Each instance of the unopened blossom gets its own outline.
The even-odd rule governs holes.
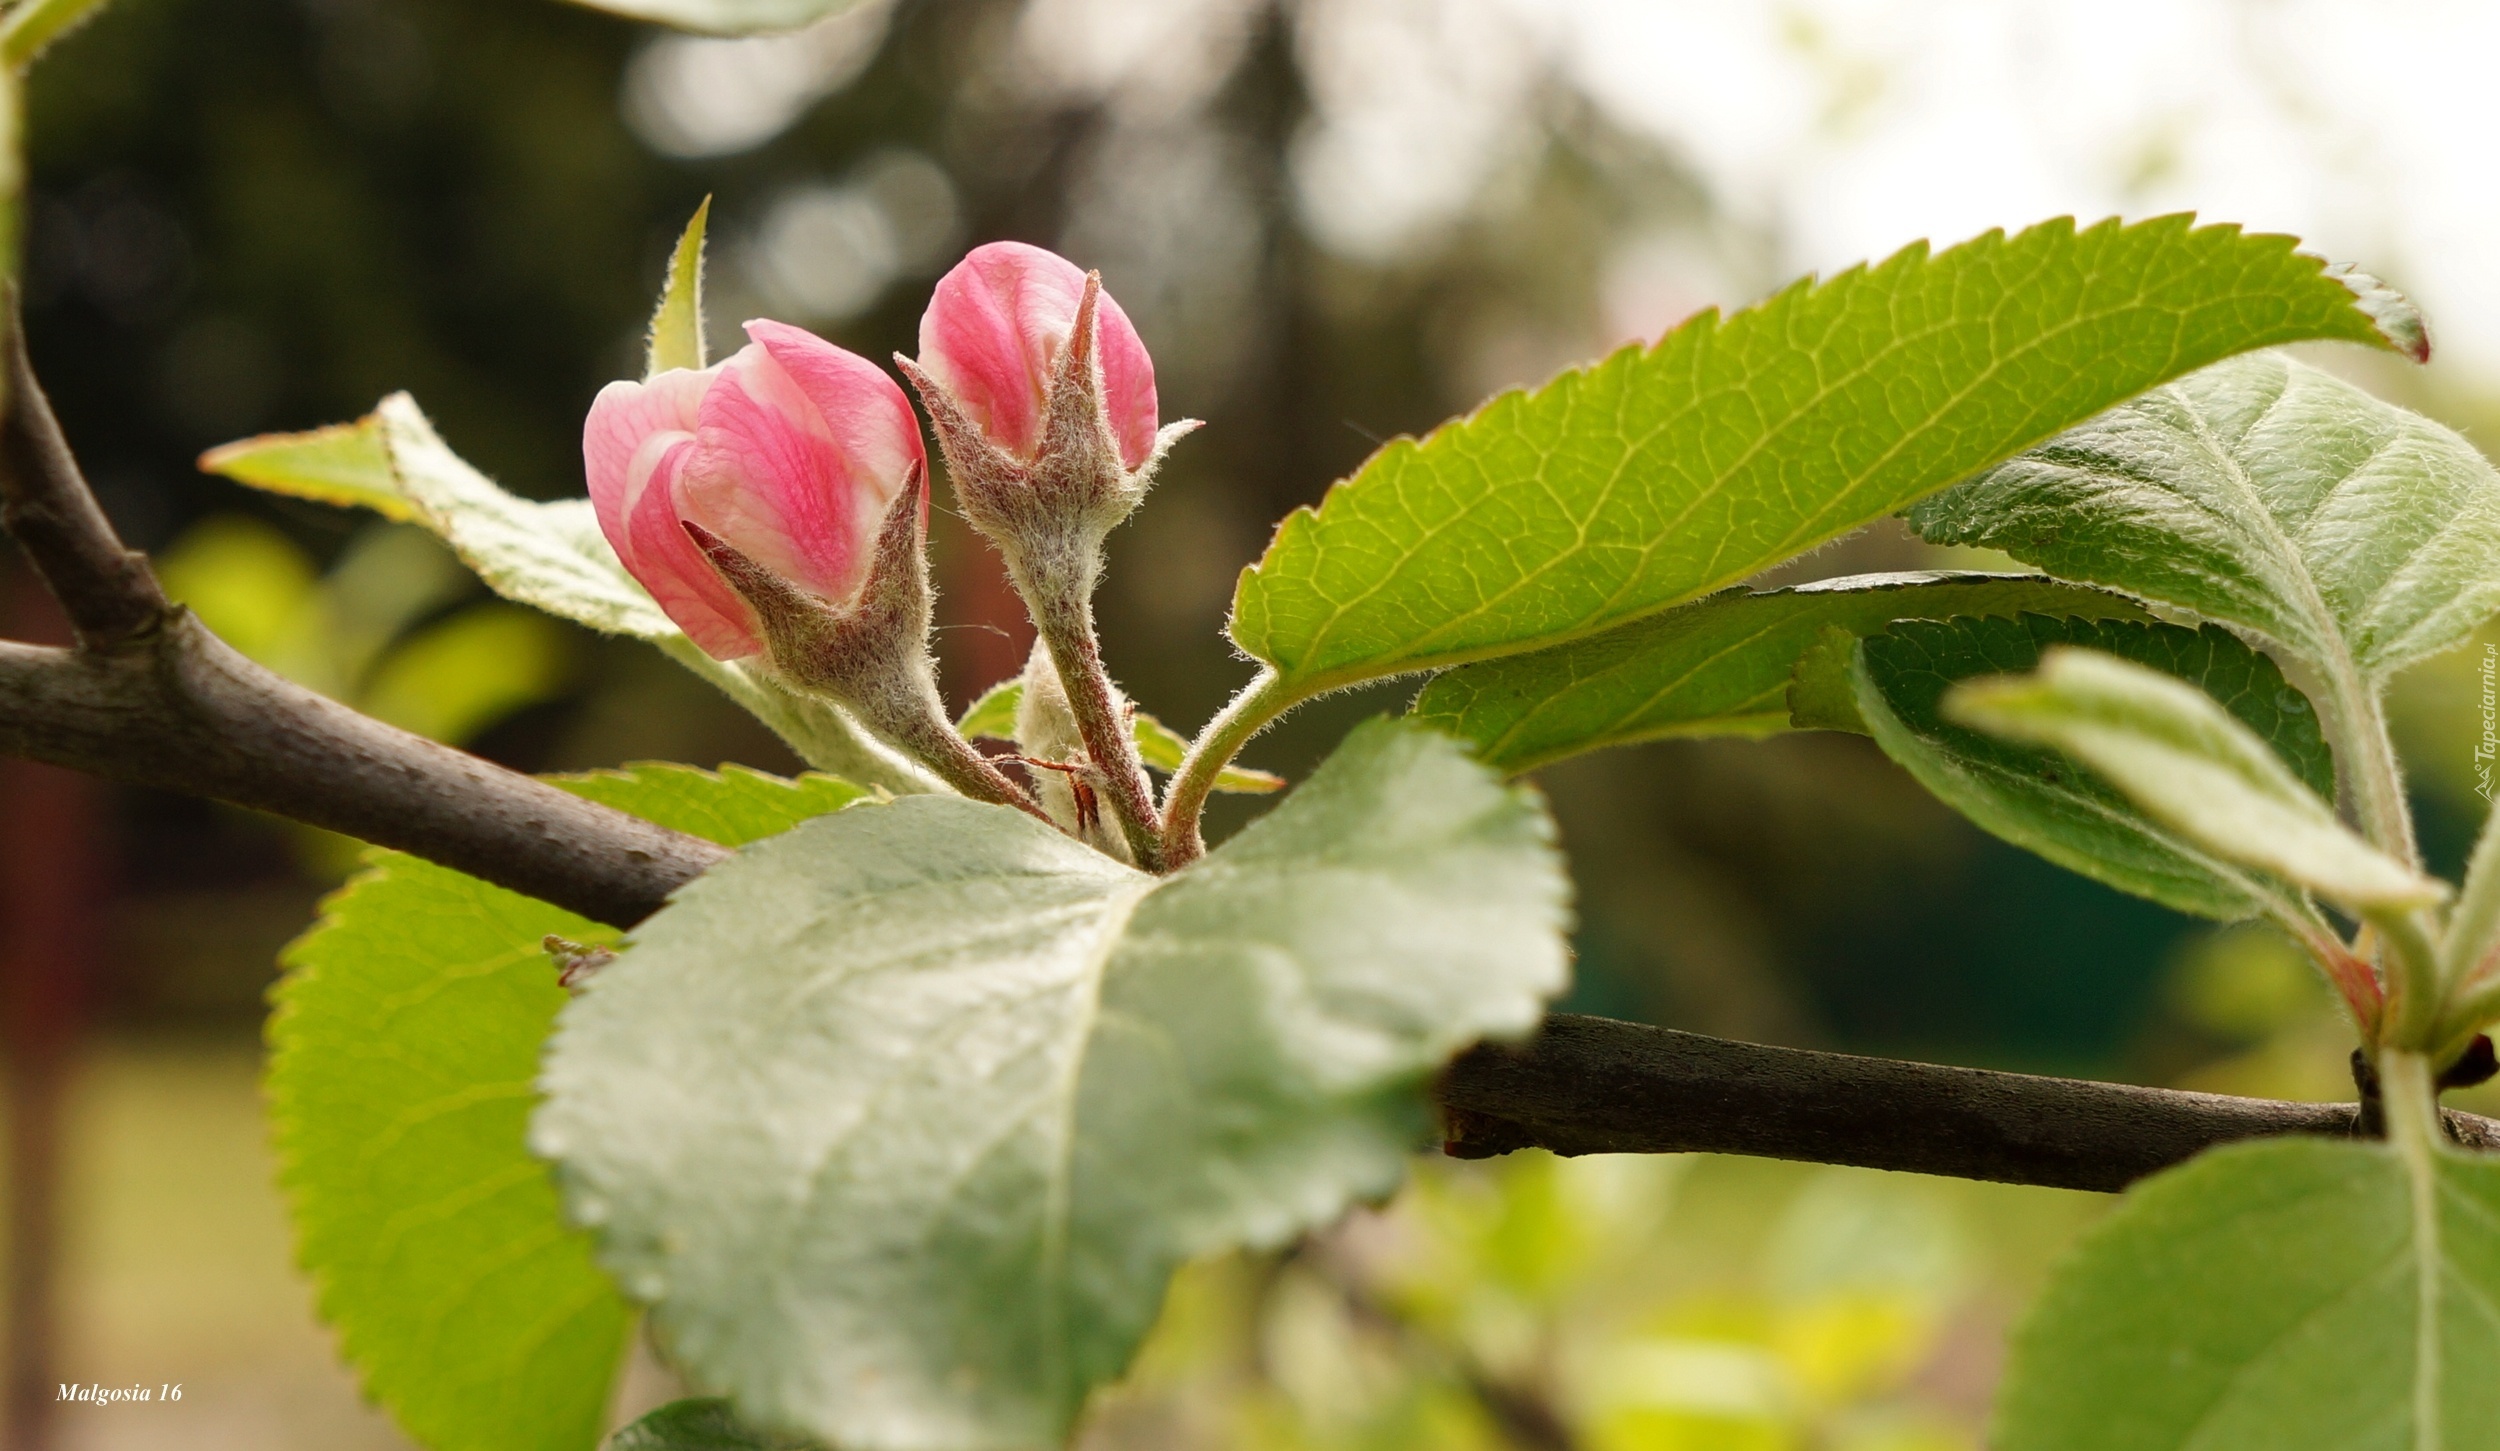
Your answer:
[[[767,320],[747,323],[749,346],[707,370],[666,370],[643,382],[615,381],[598,394],[585,425],[584,458],[590,493],[602,530],[626,567],[698,646],[721,660],[757,655],[766,647],[754,610],[716,571],[685,527],[691,523],[798,589],[837,607],[852,602],[867,577],[880,524],[925,457],[916,418],[899,387],[878,367],[799,328]]]
[[[1087,277],[1075,264],[1046,250],[1018,242],[996,242],[974,249],[938,283],[920,325],[918,365],[947,389],[992,445],[1019,462],[1032,462],[1042,446],[1048,393],[1074,328]],[[1102,404],[1122,467],[1135,470],[1153,453],[1159,421],[1152,361],[1129,318],[1106,292],[1099,299],[1096,325]]]

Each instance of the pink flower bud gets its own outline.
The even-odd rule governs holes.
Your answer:
[[[721,579],[682,525],[692,522],[791,583],[838,606],[853,600],[867,576],[875,540],[888,507],[925,456],[916,418],[897,384],[873,364],[795,327],[771,321],[748,322],[749,346],[709,369],[664,371],[645,382],[615,381],[597,395],[585,425],[584,454],[589,490],[602,530],[626,567],[698,646],[721,660],[753,656],[765,648],[752,608]]]
[[[919,364],[950,392],[998,449],[1028,463],[1039,450],[1049,384],[1074,323],[1086,275],[1072,263],[1046,250],[1016,242],[997,242],[974,249],[938,283],[921,323]],[[1123,466],[1135,470],[1152,452],[1159,421],[1152,361],[1131,322],[1107,292],[1099,299],[1097,335],[1104,404]]]

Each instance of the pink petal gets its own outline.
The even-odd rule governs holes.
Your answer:
[[[761,653],[763,646],[748,606],[720,577],[681,526],[684,471],[699,449],[694,435],[679,435],[662,446],[625,519],[625,539],[618,551],[655,600],[699,648],[718,659],[733,660]]]
[[[592,404],[585,422],[583,448],[588,490],[604,533],[631,569],[623,522],[630,511],[631,498],[648,478],[648,461],[640,476],[633,469],[634,460],[656,434],[691,435],[696,427],[700,401],[717,371],[670,370],[644,382],[616,381],[603,388]]]
[[[920,363],[951,391],[1001,449],[1028,460],[1038,448],[1048,380],[1072,330],[1086,275],[1071,262],[1045,250],[1013,241],[977,247],[938,283],[920,326]],[[1159,419],[1151,359],[1123,309],[1105,292],[1098,307],[1098,355],[1113,430],[1124,464],[1135,468],[1149,453]]]
[[[867,568],[872,539],[908,468],[922,458],[917,422],[897,386],[873,365],[795,328],[759,321],[748,326],[756,341],[729,360],[701,407],[697,446],[678,489],[683,513],[776,573],[831,600],[844,603],[856,593]]]
[[[746,324],[747,333],[779,364],[813,405],[870,501],[873,533],[913,467],[926,468],[926,456],[918,418],[901,387],[880,367],[801,328],[760,318]]]
[[[1133,469],[1146,461],[1160,426],[1159,404],[1150,354],[1124,311],[1106,290],[1099,298],[1097,316],[1097,355],[1103,379],[1104,395],[1114,435],[1124,466]]]

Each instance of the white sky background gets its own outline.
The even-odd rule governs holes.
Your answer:
[[[1296,45],[1318,114],[1293,153],[1302,220],[1325,246],[1378,262],[1427,246],[1531,156],[1540,88],[1559,80],[1624,130],[1656,139],[1694,171],[1735,228],[1779,247],[1767,274],[1733,277],[1685,244],[1633,237],[1606,279],[1617,336],[1653,335],[1701,302],[1738,303],[1776,279],[1880,257],[1919,237],[1941,244],[2058,215],[2139,217],[2180,210],[2301,236],[2310,248],[2380,273],[2425,305],[2449,382],[2500,390],[2500,4],[2492,0],[1296,0]],[[1156,273],[1191,298],[1221,287],[1205,266],[1179,266],[1214,243],[1172,231],[1203,212],[1209,234],[1246,226],[1221,203],[1223,158],[1192,118],[1237,61],[1252,0],[1030,0],[1005,80],[1036,92],[1110,101],[1121,186],[1190,193],[1177,218],[1129,214],[1154,198],[1103,193],[1105,268],[1142,295]],[[858,73],[882,33],[889,0],[793,35],[745,41],[658,39],[637,58],[622,98],[627,117],[655,148],[680,156],[720,156],[763,143]],[[952,231],[904,217],[880,232],[876,178],[826,177],[795,188],[746,245],[759,293],[814,320],[840,320],[922,263],[894,238]]]
[[[1299,36],[1322,120],[1297,157],[1305,215],[1322,239],[1356,254],[1386,254],[1446,221],[1500,164],[1505,118],[1539,73],[1559,75],[1624,128],[1660,139],[1696,170],[1729,216],[1781,240],[1783,272],[1829,271],[1926,236],[1940,244],[2061,214],[2146,216],[2179,209],[2301,236],[2311,248],[2384,274],[2425,304],[2445,364],[2500,387],[2500,4],[2444,0],[1488,0],[1305,0]]]

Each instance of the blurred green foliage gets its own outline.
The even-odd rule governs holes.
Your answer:
[[[155,558],[167,592],[243,654],[278,673],[396,726],[452,745],[466,744],[514,713],[561,696],[572,672],[572,638],[566,626],[541,613],[495,600],[477,600],[476,580],[433,535],[411,525],[369,525],[350,538],[326,572],[290,535],[253,515],[214,514],[191,527]],[[319,875],[338,876],[353,866],[361,844],[307,827],[291,828],[304,864]]]
[[[158,570],[169,592],[248,658],[405,730],[461,745],[515,711],[557,697],[565,683],[569,642],[561,624],[537,612],[494,601],[459,603],[476,592],[472,577],[437,540],[419,528],[385,524],[359,531],[325,575],[307,552],[281,531],[247,515],[216,515],[197,524],[158,556]]]
[[[1185,1273],[1135,1377],[1101,1405],[1086,1444],[1091,1448],[1232,1446],[1307,1451],[1418,1447],[1583,1447],[1596,1451],[1953,1451],[1977,1447],[2001,1321],[2065,1235],[2098,1205],[2095,1197],[1859,1171],[1706,1159],[1525,1154],[1483,1164],[1428,1163],[1399,1200],[1281,1257],[1234,1256]]]

